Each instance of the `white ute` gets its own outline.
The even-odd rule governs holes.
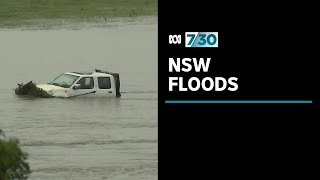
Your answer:
[[[68,72],[62,74],[56,78],[51,82],[47,84],[41,84],[36,86],[45,91],[50,95],[54,97],[73,97],[77,96],[92,97],[121,97],[120,90],[120,79],[118,73],[113,73],[105,71],[97,70],[96,68],[95,72],[90,73],[82,72]]]

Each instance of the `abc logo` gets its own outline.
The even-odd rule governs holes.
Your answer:
[[[169,35],[169,44],[181,44],[181,35]]]

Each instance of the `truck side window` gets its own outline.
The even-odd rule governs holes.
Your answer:
[[[98,77],[98,83],[99,89],[109,89],[111,88],[111,84],[110,77]]]
[[[82,78],[76,83],[81,85],[80,89],[93,89],[94,87],[94,82],[92,77],[84,77]]]

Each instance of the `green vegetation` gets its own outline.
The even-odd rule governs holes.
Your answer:
[[[27,179],[29,174],[31,173],[28,163],[25,161],[27,158],[27,153],[23,152],[20,148],[19,140],[14,138],[5,138],[3,132],[0,128],[0,179],[2,180],[23,179]]]
[[[47,98],[52,97],[47,92],[43,90],[38,88],[31,80],[30,82],[29,82],[25,84],[21,83],[22,84],[18,84],[18,86],[15,90],[15,94],[20,95],[26,95],[30,96],[39,97]]]
[[[41,20],[45,19],[50,20],[62,19],[87,21],[91,19],[101,18],[106,20],[112,17],[124,17],[147,16],[157,15],[157,0],[0,0],[0,27],[11,27],[28,24],[30,20]]]

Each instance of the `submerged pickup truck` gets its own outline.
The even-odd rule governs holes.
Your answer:
[[[85,97],[94,97],[92,96],[100,97],[98,96],[105,97],[121,97],[120,88],[120,78],[118,73],[114,73],[105,71],[97,70],[96,68],[95,72],[67,72],[62,74],[56,78],[51,82],[47,84],[40,84],[35,86],[40,90],[46,92],[49,96],[56,97],[74,97],[78,96]]]

